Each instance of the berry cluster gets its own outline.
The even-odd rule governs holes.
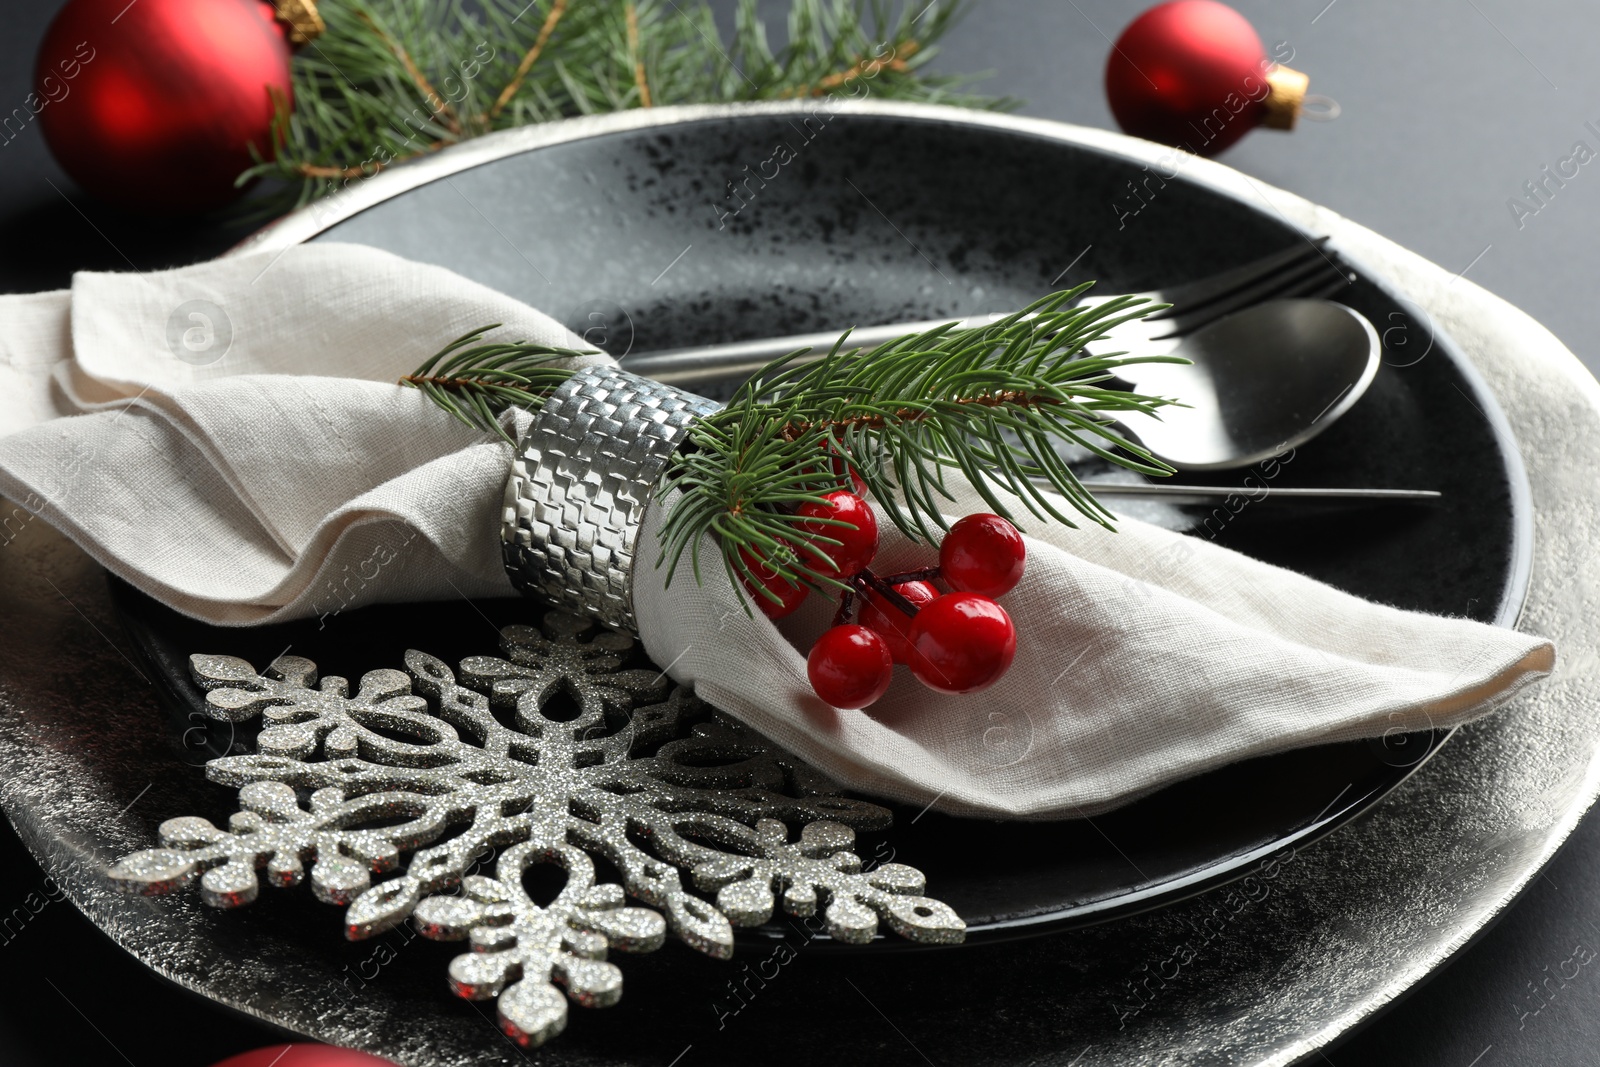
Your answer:
[[[837,708],[864,708],[879,699],[891,683],[894,664],[905,664],[922,683],[940,692],[972,693],[995,683],[1009,668],[1016,650],[1015,625],[995,599],[1015,586],[1024,574],[1025,544],[1015,526],[1000,516],[981,512],[956,521],[943,540],[937,567],[881,577],[869,568],[879,547],[876,515],[859,493],[838,489],[797,508],[797,528],[807,541],[796,552],[813,570],[847,584],[832,626],[816,641],[808,657],[808,677],[817,696]],[[746,555],[746,562],[768,596],[748,589],[767,617],[777,620],[795,611],[808,595],[808,588],[779,577],[762,560]],[[816,537],[836,542],[824,551],[817,548]]]

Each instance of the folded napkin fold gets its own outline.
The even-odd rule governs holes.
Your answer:
[[[70,292],[0,299],[0,492],[53,523],[109,570],[183,613],[227,627],[331,615],[370,603],[512,595],[499,549],[500,504],[512,450],[447,418],[421,394],[393,383],[451,338],[493,321],[506,324],[497,336],[583,349],[583,342],[543,314],[449,272],[358,246],[325,245],[228,259],[155,275],[78,274]],[[1031,818],[1088,816],[1218,765],[1299,746],[1461,724],[1494,710],[1553,667],[1551,643],[1510,630],[1383,607],[1200,540],[1124,519],[1117,533],[1032,524],[1026,578],[1002,600],[1019,627],[1019,655],[1004,680],[978,696],[942,696],[903,678],[867,712],[836,712],[811,695],[801,650],[829,620],[821,597],[779,627],[746,611],[721,568],[705,568],[701,587],[682,577],[668,590],[654,564],[662,507],[646,512],[634,601],[645,649],[680,682],[853,788],[961,814]],[[929,562],[933,550],[908,543],[886,521],[880,558],[888,568]],[[986,509],[974,499],[951,505],[955,514]]]

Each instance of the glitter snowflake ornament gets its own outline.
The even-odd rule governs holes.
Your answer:
[[[636,668],[634,639],[552,611],[541,630],[513,625],[501,631],[502,656],[468,657],[457,674],[435,657],[411,650],[405,671],[375,670],[364,675],[354,696],[344,678],[321,677],[310,660],[285,655],[259,674],[243,659],[194,655],[190,665],[212,715],[232,722],[261,716],[256,754],[213,759],[207,777],[239,790],[240,809],[222,830],[202,818],[173,818],[160,826],[161,847],[127,856],[109,871],[124,891],[159,895],[198,879],[206,904],[235,908],[258,898],[261,877],[284,888],[308,879],[317,898],[346,907],[344,932],[353,941],[375,936],[409,919],[425,937],[469,944],[448,968],[451,987],[468,1000],[497,999],[502,1028],[522,1045],[539,1045],[565,1028],[568,998],[588,1008],[613,1005],[621,995],[622,974],[607,951],[652,952],[671,933],[700,952],[724,959],[733,953],[733,927],[766,923],[779,905],[797,917],[822,912],[831,938],[856,943],[871,941],[882,921],[903,937],[930,943],[959,943],[965,925],[945,903],[923,896],[923,874],[898,862],[867,869],[851,850],[856,830],[883,829],[891,819],[886,808],[843,796],[814,770],[775,750],[655,670]],[[561,867],[567,882],[553,901],[538,905],[524,889],[523,873],[539,863]],[[592,857],[602,857],[620,873],[621,884],[599,882]],[[489,849],[500,849],[491,876],[468,873]]]

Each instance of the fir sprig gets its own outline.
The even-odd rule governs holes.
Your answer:
[[[818,567],[835,539],[805,534],[795,507],[849,485],[852,467],[895,525],[914,539],[929,540],[945,522],[940,502],[953,499],[946,474],[957,471],[996,513],[1015,519],[1002,496],[1016,497],[1036,518],[1076,525],[1052,497],[1052,490],[1079,516],[1110,528],[1112,515],[1084,488],[1057,449],[1069,441],[1117,465],[1155,476],[1173,471],[1118,431],[1113,420],[1118,412],[1152,412],[1173,401],[1115,388],[1117,368],[1136,363],[1184,361],[1175,357],[1093,356],[1083,350],[1118,324],[1157,309],[1135,298],[1120,298],[1088,309],[1071,307],[1088,285],[1050,295],[1022,311],[983,327],[957,329],[955,324],[852,352],[843,337],[821,361],[803,362],[797,354],[775,362],[747,382],[724,409],[695,423],[665,474],[669,487],[680,491],[663,525],[661,559],[673,574],[687,550],[699,580],[701,535],[714,534],[730,576],[747,578],[760,591],[755,569],[820,588],[844,588]]]
[[[419,389],[447,412],[469,426],[496,435],[515,445],[515,441],[499,421],[499,415],[512,406],[528,407],[539,403],[575,373],[571,367],[549,365],[551,361],[595,353],[525,342],[479,344],[488,332],[499,327],[498,323],[474,330],[451,342],[412,373],[400,379],[402,385]]]
[[[726,407],[695,422],[664,471],[662,490],[672,493],[656,564],[668,566],[668,583],[687,551],[698,582],[702,535],[713,535],[730,576],[775,599],[755,573],[842,592],[847,586],[828,574],[828,551],[842,542],[813,529],[844,522],[802,518],[795,508],[861,478],[890,521],[914,540],[930,540],[946,524],[941,502],[955,499],[946,476],[956,471],[996,513],[1015,520],[1008,498],[1039,519],[1077,525],[1068,512],[1110,528],[1112,516],[1081,483],[1058,450],[1067,441],[1113,463],[1149,475],[1168,475],[1173,470],[1116,429],[1117,413],[1152,412],[1175,401],[1116,388],[1117,370],[1129,364],[1186,361],[1170,356],[1090,355],[1084,350],[1119,324],[1161,308],[1130,296],[1076,309],[1087,284],[1055,293],[985,327],[958,328],[955,322],[866,349],[850,349],[846,332],[821,359],[807,360],[808,348],[771,363],[740,387]],[[584,352],[529,343],[481,343],[492,325],[458,338],[404,379],[467,425],[513,440],[498,418],[508,407],[538,405],[574,372],[549,362]]]
[[[965,0],[926,0],[898,5],[882,0],[790,0],[786,45],[774,49],[755,0],[741,0],[731,38],[723,40],[707,0],[437,0],[318,0],[328,32],[299,51],[293,63],[294,106],[280,102],[274,158],[257,163],[241,180],[264,176],[282,180],[288,203],[269,197],[268,208],[300,206],[392,165],[487,132],[566,117],[644,106],[778,99],[836,94],[990,107],[1012,107],[1013,101],[968,95],[961,87],[971,79],[931,73],[926,67]]]

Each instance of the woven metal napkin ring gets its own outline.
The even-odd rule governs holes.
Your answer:
[[[512,583],[523,592],[629,632],[637,632],[632,599],[635,544],[643,515],[655,494],[664,467],[695,419],[719,410],[713,401],[614,368],[590,367],[574,375],[551,395],[519,442],[505,491],[502,530],[503,559]]]

